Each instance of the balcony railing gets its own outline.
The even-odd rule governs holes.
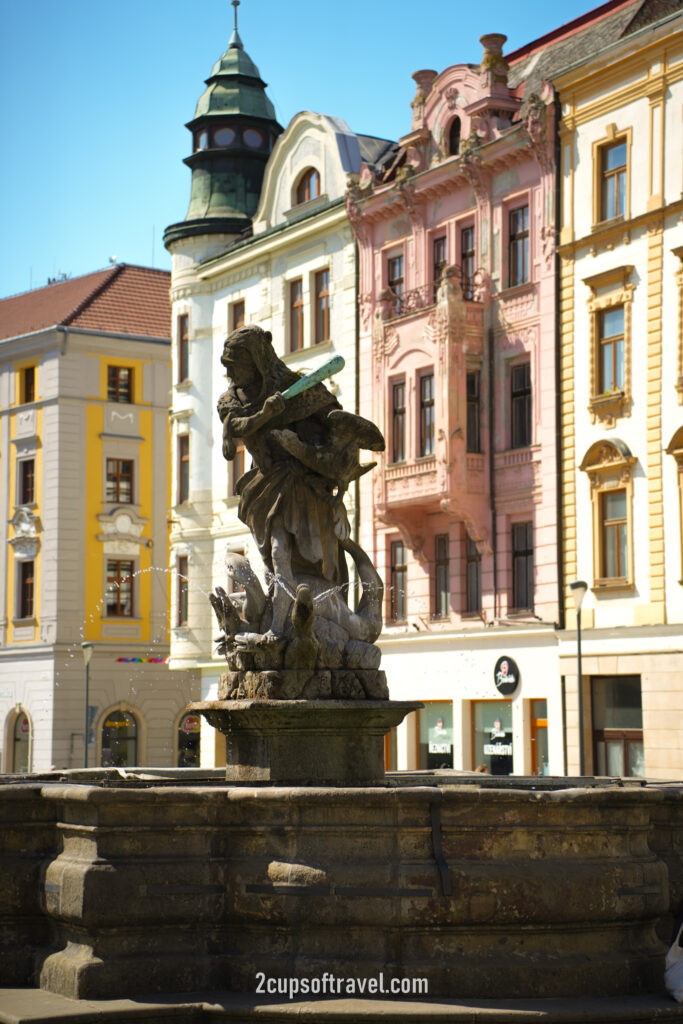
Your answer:
[[[387,286],[380,294],[379,301],[383,319],[388,320],[406,316],[431,306],[437,302],[439,290],[443,284],[458,287],[464,300],[474,302],[482,301],[480,287],[484,276],[482,271],[478,270],[471,275],[466,276],[462,267],[453,265],[445,267],[439,280],[405,292],[399,292]]]

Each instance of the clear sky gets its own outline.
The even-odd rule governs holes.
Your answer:
[[[186,128],[215,60],[225,51],[234,19],[229,0],[20,0],[0,0],[0,203],[0,297],[42,286],[60,271],[74,277],[106,266],[110,259],[171,269],[161,238],[166,226],[185,217],[190,189],[190,170],[181,161],[190,153],[190,135]],[[410,130],[413,71],[481,60],[480,35],[492,31],[506,33],[508,52],[593,8],[591,0],[566,0],[557,6],[540,0],[478,0],[373,0],[243,0],[239,10],[239,29],[245,48],[260,70],[283,127],[299,110],[308,109],[343,118],[355,131],[394,139]]]

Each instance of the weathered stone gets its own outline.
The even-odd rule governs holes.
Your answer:
[[[364,700],[366,697],[366,693],[355,672],[345,669],[331,672],[331,679],[332,695],[334,699],[341,700]]]
[[[368,670],[358,669],[355,673],[368,699],[372,700],[383,699],[389,699],[389,691],[385,672],[382,670]]]
[[[346,667],[354,669],[378,669],[381,661],[381,651],[376,645],[357,640],[349,640],[346,644],[344,649],[343,662]]]

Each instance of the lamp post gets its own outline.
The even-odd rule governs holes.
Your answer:
[[[576,611],[577,623],[577,675],[579,735],[579,775],[584,776],[584,747],[582,669],[581,636],[581,608],[588,586],[586,582],[579,580],[569,583],[569,588],[572,594]]]
[[[89,724],[89,666],[93,651],[94,643],[86,641],[81,643],[85,666],[85,687],[84,710],[84,744],[83,767],[88,768],[88,746]]]

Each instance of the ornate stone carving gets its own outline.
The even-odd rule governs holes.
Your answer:
[[[532,92],[525,105],[525,112],[522,119],[525,130],[529,138],[529,145],[543,171],[550,172],[553,168],[554,163],[552,142],[548,137],[546,122],[547,118],[547,108],[541,97]]]

